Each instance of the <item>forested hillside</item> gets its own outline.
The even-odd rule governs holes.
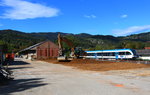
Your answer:
[[[116,37],[108,35],[92,35],[84,33],[79,34],[75,34],[61,33],[61,35],[66,37],[70,40],[71,40],[74,45],[75,46],[82,47],[85,49],[93,50],[106,49],[112,49],[127,48],[138,49],[142,49],[147,46],[150,46],[150,32],[146,33],[144,33],[133,35],[122,37]],[[39,42],[47,40],[50,40],[56,43],[57,43],[57,38],[58,32],[39,33],[26,33],[18,31],[12,30],[0,30],[0,44],[7,44],[9,52],[13,52],[12,51],[16,52],[31,45],[33,45]],[[67,47],[66,45],[65,47]]]
[[[37,43],[44,40],[44,39],[32,36],[32,35],[25,33],[17,31],[11,30],[0,30],[0,44],[7,44],[9,52],[15,51],[13,52],[15,52],[21,49],[26,48],[26,47]]]

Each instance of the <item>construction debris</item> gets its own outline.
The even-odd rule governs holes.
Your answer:
[[[1,66],[0,67],[0,85],[4,85],[8,83],[10,79],[11,81],[13,79],[12,74],[13,73],[9,70],[8,69],[8,68]]]

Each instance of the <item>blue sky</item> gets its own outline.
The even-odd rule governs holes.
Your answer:
[[[78,34],[79,33],[87,33],[95,35],[96,34],[103,35],[124,36],[132,34],[140,33],[150,31],[150,18],[149,20],[150,14],[150,0],[0,0],[0,30],[7,29],[11,29],[18,30],[24,32],[61,32]]]

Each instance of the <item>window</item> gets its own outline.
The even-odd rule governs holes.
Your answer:
[[[126,52],[126,55],[131,55],[131,53],[130,52]]]
[[[135,50],[132,50],[133,54],[136,55],[137,55]]]
[[[115,53],[113,52],[108,55],[110,56],[115,56]]]
[[[126,55],[126,53],[124,52],[119,52],[119,55]]]
[[[102,56],[102,53],[97,53],[97,56]]]
[[[115,53],[114,52],[111,52],[107,53],[97,53],[97,56],[115,56]]]
[[[129,52],[119,52],[119,55],[131,55],[131,53]]]
[[[87,56],[95,56],[95,53],[87,53]]]

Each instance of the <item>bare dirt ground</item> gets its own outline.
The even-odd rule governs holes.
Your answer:
[[[47,59],[49,60],[44,60],[44,61],[56,64],[61,64],[66,66],[70,66],[80,69],[85,70],[98,71],[102,71],[117,70],[122,70],[131,69],[146,68],[150,68],[150,64],[138,64],[134,63],[122,62],[117,62],[107,61],[103,61],[92,59],[75,59],[69,62],[59,62],[55,59]]]
[[[40,61],[35,61],[20,59],[15,59],[17,60],[11,64],[13,65],[10,65],[10,69],[14,72],[14,80],[9,82],[9,84],[4,86],[0,86],[0,95],[149,95],[150,91],[150,68],[146,67],[146,68],[131,69],[123,70],[113,70],[105,71],[105,70],[100,72],[98,71],[94,71],[77,69],[76,67],[62,65],[60,64],[54,64],[46,62]]]

